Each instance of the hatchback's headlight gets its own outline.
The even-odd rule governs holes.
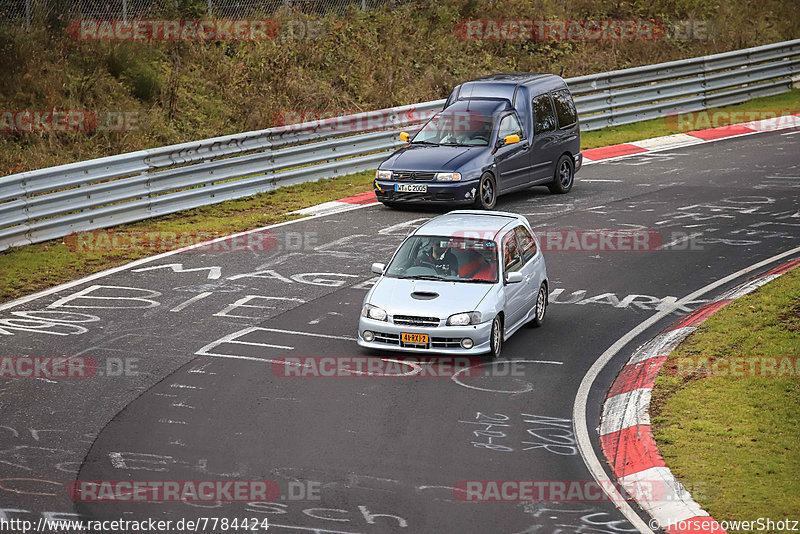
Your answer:
[[[449,326],[464,326],[474,324],[479,324],[481,321],[481,313],[477,311],[467,312],[455,314],[448,317],[446,324]]]
[[[376,170],[376,173],[375,178],[381,180],[391,180],[392,176],[392,171],[390,170]]]
[[[362,310],[362,316],[372,319],[380,321],[387,321],[387,312],[381,308],[374,306],[370,304],[365,304]]]
[[[435,177],[436,181],[448,181],[446,182],[455,181],[461,181],[461,173],[443,172],[439,172],[441,173],[436,173]]]

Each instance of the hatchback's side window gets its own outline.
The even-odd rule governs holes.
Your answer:
[[[502,118],[499,126],[498,135],[498,139],[502,139],[509,135],[518,135],[521,140],[524,136],[519,122],[515,114],[511,113]]]
[[[503,246],[503,250],[504,272],[517,271],[522,265],[515,236],[515,232],[512,231],[507,233],[504,237],[502,242]]]
[[[556,119],[551,102],[551,100],[548,94],[544,94],[536,97],[532,100],[532,105],[534,117],[534,132],[535,134],[556,130]]]
[[[577,121],[578,117],[574,102],[568,90],[567,89],[563,89],[552,94],[558,120],[559,128],[566,128],[574,125]]]
[[[515,229],[517,236],[517,238],[522,257],[523,263],[525,263],[535,255],[537,251],[536,242],[530,232],[523,226],[519,226]]]

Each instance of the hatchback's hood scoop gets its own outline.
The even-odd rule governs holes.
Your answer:
[[[414,291],[411,293],[411,297],[418,300],[432,300],[438,297],[439,293],[431,291]]]

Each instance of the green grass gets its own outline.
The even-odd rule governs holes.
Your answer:
[[[679,372],[679,359],[707,357],[711,359],[777,357],[800,358],[800,269],[796,269],[750,294],[737,300],[709,318],[671,354],[656,382],[651,411],[654,435],[667,465],[681,482],[693,491],[694,499],[717,520],[800,519],[800,445],[796,431],[800,416],[800,377],[774,378],[742,378],[695,376]]]

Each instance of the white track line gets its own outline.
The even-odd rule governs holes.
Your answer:
[[[621,495],[605,471],[592,446],[586,416],[588,396],[595,379],[612,358],[633,339],[683,304],[693,300],[729,282],[771,263],[800,252],[800,247],[796,247],[738,271],[705,286],[677,301],[667,308],[648,318],[621,337],[598,358],[583,378],[576,395],[573,407],[573,424],[577,445],[582,458],[593,477],[600,485],[609,498],[642,534],[652,534],[653,530],[648,526]]]

